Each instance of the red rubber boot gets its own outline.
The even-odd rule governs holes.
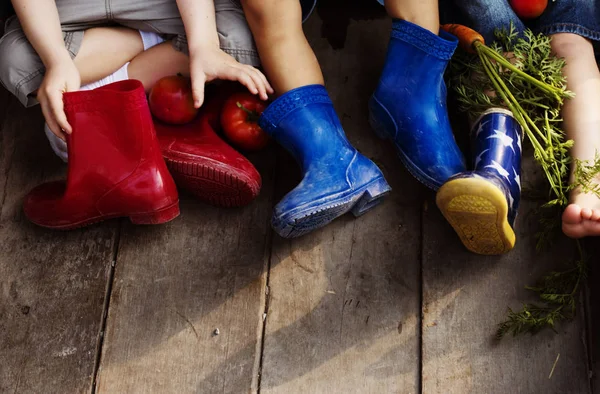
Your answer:
[[[81,227],[110,218],[127,217],[135,224],[160,224],[171,220],[179,215],[179,203],[177,190],[161,156],[143,86],[139,81],[127,80],[104,86],[98,89],[64,94],[65,111],[73,132],[67,139],[69,161],[66,181],[52,182],[38,186],[27,195],[24,202],[24,211],[27,218],[37,225],[55,229],[69,229]]]
[[[240,207],[248,204],[258,196],[261,185],[261,177],[255,167],[243,156],[221,139],[215,132],[220,126],[219,116],[226,94],[205,101],[204,108],[196,119],[189,124],[181,125],[168,125],[155,120],[155,126],[163,156],[172,175],[179,187],[188,191],[203,201],[213,205],[224,207]]]

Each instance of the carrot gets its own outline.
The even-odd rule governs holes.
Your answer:
[[[481,44],[485,44],[484,38],[480,34],[474,30],[470,28],[463,25],[457,24],[445,24],[440,27],[447,32],[456,36],[459,40],[459,45],[461,48],[469,53],[476,54],[475,47],[476,42],[480,42]]]

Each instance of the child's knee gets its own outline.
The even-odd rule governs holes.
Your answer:
[[[593,57],[593,48],[592,43],[587,39],[574,33],[559,33],[551,36],[552,38],[551,45],[553,50],[557,56],[567,59],[580,58],[583,56],[589,55]]]

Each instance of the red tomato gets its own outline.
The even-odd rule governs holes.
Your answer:
[[[226,136],[229,140],[237,146],[245,150],[259,150],[265,147],[269,141],[269,136],[262,130],[258,124],[258,119],[266,107],[266,104],[256,96],[246,92],[232,94],[226,101],[221,112],[221,125]]]
[[[191,86],[191,82],[189,78],[178,75],[174,76],[165,77],[159,80],[152,89],[149,95],[149,104],[152,114],[158,119],[166,123],[173,124],[183,124],[191,122],[197,115],[198,109],[194,108],[194,104]]]
[[[522,19],[531,19],[539,17],[543,13],[547,6],[549,0],[510,0],[510,4],[517,16]]]

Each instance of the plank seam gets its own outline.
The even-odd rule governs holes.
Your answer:
[[[98,338],[99,337],[96,350],[96,356],[92,378],[91,393],[97,393],[97,382],[100,371],[100,367],[102,359],[103,349],[109,310],[115,274],[122,227],[123,223],[123,219],[119,219],[119,223],[116,228],[115,237],[112,253],[111,264],[108,277],[103,308],[102,312],[100,329]]]
[[[343,329],[344,315],[346,304],[346,296],[349,282],[351,278],[352,271],[353,265],[353,261],[352,259],[354,250],[354,246],[356,242],[355,240],[356,220],[353,220],[353,227],[351,237],[351,243],[349,259],[348,277],[346,278],[346,282],[343,291],[342,301],[344,301],[341,312],[339,331],[338,341],[341,343],[343,335]],[[352,300],[349,301],[352,302]]]
[[[260,354],[257,383],[257,394],[261,394],[262,377],[263,367],[266,336],[267,320],[270,304],[270,280],[273,251],[273,239],[274,233],[270,225],[267,232],[266,249],[268,251],[267,256],[267,269],[265,287],[265,302],[263,310],[263,318],[261,335]],[[279,155],[275,155],[274,164],[272,172],[273,185],[272,189],[271,204],[272,205],[271,210],[273,210],[277,193],[277,188],[275,183],[278,178],[279,159]]]

